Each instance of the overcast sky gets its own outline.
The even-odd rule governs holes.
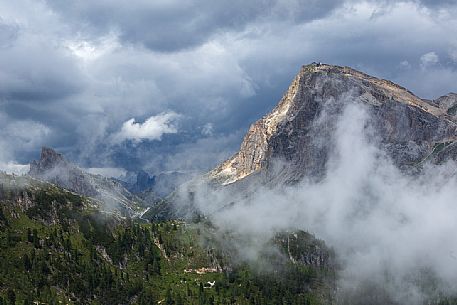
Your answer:
[[[453,1],[261,0],[202,1],[188,0],[75,1],[71,0],[0,0],[0,168],[15,169],[38,156],[41,145],[54,147],[83,167],[120,167],[130,169],[144,168],[155,172],[165,170],[205,170],[228,156],[236,150],[249,124],[268,112],[276,104],[301,65],[315,61],[350,66],[373,75],[393,80],[424,98],[434,98],[457,89],[457,2]]]

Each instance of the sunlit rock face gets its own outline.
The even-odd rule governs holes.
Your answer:
[[[305,178],[319,180],[324,176],[330,155],[334,152],[335,133],[336,123],[347,105],[352,104],[360,105],[369,114],[365,129],[369,140],[380,147],[393,161],[400,168],[407,171],[414,171],[426,160],[437,162],[456,157],[457,119],[455,115],[457,107],[457,94],[449,94],[432,101],[421,99],[406,89],[389,81],[376,78],[350,68],[330,65],[313,63],[302,67],[279,103],[270,113],[251,125],[237,153],[208,174],[210,180],[225,185],[237,182],[258,173],[266,180],[272,182],[294,182]]]

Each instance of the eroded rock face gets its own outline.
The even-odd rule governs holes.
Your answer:
[[[332,151],[332,139],[336,127],[336,123],[347,105],[355,103],[363,106],[369,114],[369,124],[371,129],[375,131],[376,140],[392,159],[397,166],[404,169],[411,168],[431,156],[438,145],[447,143],[446,149],[434,159],[443,161],[443,153],[452,156],[457,135],[457,119],[454,115],[453,110],[457,104],[456,94],[450,94],[433,101],[422,100],[404,88],[389,81],[376,78],[347,67],[318,64],[311,64],[302,68],[279,103],[272,112],[253,124],[246,135],[238,153],[209,173],[210,180],[226,185],[239,181],[260,171],[270,180],[280,178],[285,182],[297,181],[306,176],[318,180],[324,175],[329,155]],[[278,168],[278,161],[285,161],[286,166]]]

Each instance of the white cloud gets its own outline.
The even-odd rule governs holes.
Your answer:
[[[403,69],[409,69],[411,68],[411,64],[406,60],[400,62],[400,67]]]
[[[0,131],[0,163],[9,164],[8,166],[3,166],[0,168],[10,168],[10,164],[12,167],[15,152],[19,150],[30,152],[36,150],[52,136],[52,130],[44,124],[29,120],[13,121],[4,114],[0,113],[0,119],[3,125]]]
[[[421,66],[424,70],[425,69],[438,63],[439,61],[439,57],[436,53],[432,51],[422,55],[420,58]]]
[[[214,125],[211,123],[206,123],[202,128],[201,133],[202,135],[207,136],[212,136],[214,132]]]
[[[115,143],[119,143],[128,140],[132,140],[136,142],[144,140],[161,140],[162,135],[167,134],[173,134],[178,132],[176,125],[175,126],[176,121],[180,116],[174,112],[165,112],[158,115],[149,117],[144,123],[135,122],[135,119],[133,118],[123,123],[122,127],[120,131],[114,135],[113,139]]]
[[[456,48],[451,50],[450,52],[449,50],[449,55],[454,62],[457,63],[457,46]]]
[[[95,41],[93,41],[82,39],[76,39],[68,40],[66,43],[67,48],[76,56],[86,61],[94,60],[108,53],[113,51],[117,48],[121,47],[116,33],[112,32],[107,35],[102,37]]]
[[[33,149],[37,147],[50,135],[51,131],[48,127],[41,123],[27,120],[28,121],[18,121],[12,122],[6,126],[5,130],[1,133],[7,137],[20,148],[25,149]]]
[[[27,162],[27,160],[19,162],[15,161],[15,155],[17,151],[30,152],[37,151],[40,146],[48,141],[53,133],[50,128],[38,122],[27,120],[13,121],[7,116],[0,112],[0,121],[3,125],[0,129],[0,170],[8,173],[12,173],[20,175],[28,172],[29,168],[29,164],[20,164],[23,162]]]

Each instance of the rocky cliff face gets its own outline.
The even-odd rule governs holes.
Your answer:
[[[297,181],[306,176],[316,180],[324,175],[329,155],[332,149],[331,138],[334,134],[336,122],[347,105],[353,103],[363,105],[369,113],[369,124],[376,133],[377,140],[398,167],[407,170],[414,168],[426,159],[430,159],[434,162],[440,162],[448,158],[455,158],[457,149],[454,144],[457,139],[457,94],[450,94],[433,101],[423,100],[404,88],[389,81],[376,78],[350,68],[321,64],[311,64],[302,68],[277,106],[269,113],[250,127],[241,145],[240,151],[208,174],[210,180],[225,185],[231,184],[257,173],[263,173],[270,180],[280,177],[285,182]],[[277,160],[285,161],[286,166],[278,170],[275,166]]]

